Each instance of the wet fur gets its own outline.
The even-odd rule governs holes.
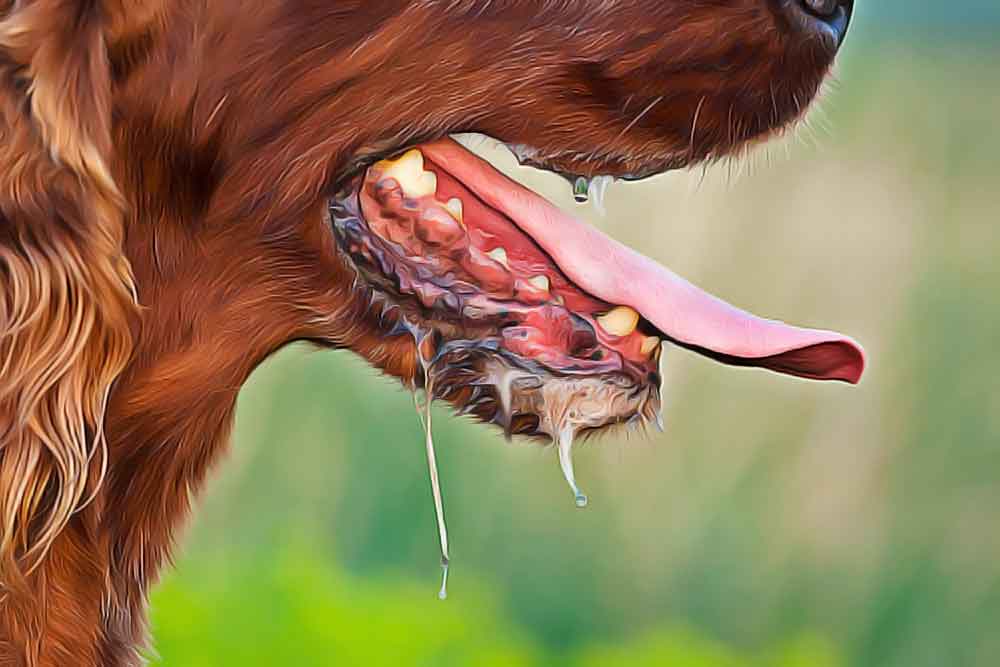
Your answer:
[[[830,54],[791,33],[776,10],[779,0],[659,0],[548,2],[533,0],[266,0],[253,6],[229,0],[26,0],[0,3],[0,426],[0,665],[133,665],[146,643],[145,596],[164,566],[206,474],[224,451],[238,390],[258,363],[293,340],[350,348],[387,372],[409,381],[417,369],[411,338],[395,335],[337,255],[324,217],[326,194],[364,158],[455,131],[474,130],[535,149],[532,160],[567,173],[642,175],[731,154],[799,118],[828,71]],[[456,391],[449,398],[462,407],[472,398]]]

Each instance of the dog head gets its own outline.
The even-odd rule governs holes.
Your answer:
[[[151,414],[170,401],[198,401],[174,380],[185,377],[237,385],[262,358],[293,339],[352,349],[380,368],[511,432],[557,437],[657,414],[659,341],[669,340],[728,363],[759,366],[805,377],[857,381],[864,365],[861,350],[847,337],[757,319],[708,295],[653,262],[582,225],[500,174],[447,137],[457,133],[480,132],[508,145],[522,163],[564,175],[579,196],[597,196],[608,178],[631,180],[735,155],[800,119],[827,76],[851,16],[852,0],[643,0],[544,2],[533,0],[271,0],[254,4],[214,1],[72,3],[40,0],[7,4],[0,32],[4,174],[0,178],[0,369],[0,517],[4,522],[1,552],[8,563],[33,563],[100,479],[104,404],[116,376],[123,393],[135,377],[160,378],[160,396],[122,398],[122,405]]]

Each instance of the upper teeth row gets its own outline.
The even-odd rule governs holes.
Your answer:
[[[424,169],[424,158],[420,150],[415,148],[409,150],[395,160],[383,160],[376,165],[382,172],[382,177],[396,180],[407,197],[416,198],[435,194],[437,190],[437,175]],[[605,215],[604,199],[608,188],[614,181],[614,176],[600,175],[590,178],[577,176],[572,185],[574,198],[581,203],[590,201],[598,213]],[[460,213],[453,217],[461,220]]]
[[[375,166],[382,171],[382,178],[393,178],[407,197],[416,198],[437,194],[437,175],[424,169],[424,159],[420,149],[411,149],[395,160],[383,160]],[[597,322],[607,333],[619,337],[627,336],[634,332],[639,322],[639,313],[627,306],[618,306],[597,318]],[[579,202],[590,199],[599,212],[603,214],[604,193],[614,178],[609,176],[600,176],[590,179],[580,177],[573,183],[574,195]],[[461,199],[451,198],[444,207],[457,221],[462,222],[464,215]],[[501,265],[508,266],[507,251],[502,247],[497,247],[486,254]],[[642,341],[642,354],[649,355],[659,346],[660,340],[652,335]],[[539,290],[550,291],[550,281],[546,276],[541,275],[530,278],[529,283]]]
[[[419,149],[411,149],[395,160],[382,160],[374,166],[381,171],[381,179],[392,179],[397,182],[406,197],[417,199],[422,197],[436,194],[438,185],[436,173],[424,170],[424,157]],[[462,201],[457,198],[451,198],[444,204],[444,208],[461,224],[464,220],[464,210]]]
[[[416,198],[435,194],[437,190],[437,175],[424,169],[424,157],[419,149],[411,149],[395,160],[383,160],[376,165],[382,172],[382,177],[396,180],[407,197]],[[573,194],[576,201],[583,203],[589,200],[599,214],[605,215],[604,199],[608,188],[615,179],[611,176],[600,175],[592,178],[578,177],[573,181]],[[457,214],[453,213],[454,217],[461,221],[460,208]]]

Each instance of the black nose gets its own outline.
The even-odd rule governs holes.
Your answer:
[[[815,36],[831,51],[838,50],[846,35],[853,11],[854,0],[782,0],[786,15],[794,28]]]

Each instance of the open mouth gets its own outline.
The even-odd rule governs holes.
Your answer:
[[[340,250],[381,308],[390,335],[413,335],[429,397],[444,398],[487,421],[498,423],[510,434],[545,435],[561,445],[586,432],[616,424],[658,421],[660,342],[673,343],[731,365],[759,367],[804,378],[858,382],[865,364],[862,348],[850,338],[834,332],[801,328],[753,316],[699,289],[662,266],[552,205],[449,138],[420,145],[374,164],[347,181],[329,207]]]
[[[419,145],[376,163],[344,181],[328,210],[342,259],[357,272],[356,288],[365,290],[385,337],[411,336],[421,372],[414,375],[414,392],[421,388],[427,400],[417,407],[422,416],[444,568],[441,596],[447,594],[448,544],[431,430],[430,401],[444,398],[465,413],[502,426],[507,434],[546,436],[557,445],[561,468],[580,508],[588,502],[576,483],[572,457],[573,442],[581,435],[618,424],[660,424],[660,354],[662,343],[672,343],[731,365],[758,367],[810,379],[859,382],[866,361],[861,347],[850,338],[834,332],[801,328],[751,315],[699,289],[666,268],[564,212],[449,138]],[[572,181],[575,195],[586,194],[588,182]]]

